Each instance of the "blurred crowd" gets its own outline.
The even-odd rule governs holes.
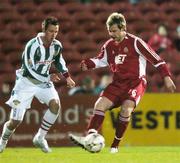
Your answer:
[[[110,5],[116,8],[116,6],[123,7],[117,11],[120,12],[124,12],[128,22],[128,31],[137,35],[144,39],[156,51],[169,65],[174,77],[177,85],[180,78],[180,65],[179,61],[180,51],[180,11],[177,5],[180,1],[176,0],[115,0],[55,0],[63,5],[68,2],[78,2],[82,4],[89,4],[95,6],[90,9],[97,17],[96,22],[89,22],[92,20],[91,13],[88,13],[86,22],[80,27],[75,26],[74,31],[71,31],[71,27],[74,27],[73,19],[76,23],[84,21],[83,15],[74,12],[82,8],[76,6],[74,10],[70,7],[64,7],[65,11],[67,9],[69,13],[63,13],[63,10],[59,12],[59,8],[52,8],[50,5],[41,7],[41,3],[47,2],[40,0],[34,0],[34,2],[38,3],[39,10],[45,8],[42,12],[47,12],[55,14],[60,17],[58,14],[52,10],[57,10],[57,13],[61,13],[63,14],[61,22],[63,22],[61,27],[62,33],[60,37],[64,39],[62,42],[64,46],[64,53],[69,69],[72,73],[73,77],[77,78],[79,72],[76,69],[78,63],[78,66],[82,58],[95,56],[97,53],[98,46],[107,39],[107,34],[104,33],[105,21],[111,10]],[[0,81],[0,95],[9,95],[12,87],[13,87],[15,79],[14,72],[16,68],[18,68],[21,57],[21,53],[19,53],[23,47],[26,40],[25,36],[29,38],[39,29],[31,30],[37,26],[40,27],[39,23],[42,19],[41,14],[30,16],[35,13],[34,7],[24,5],[25,8],[21,7],[20,2],[22,1],[14,0],[2,0],[2,4],[0,6],[0,14],[1,18],[0,23],[0,28],[2,32],[0,32],[0,74],[1,72]],[[110,82],[111,77],[107,74],[100,74],[98,80],[97,80],[91,76],[87,76],[81,79],[76,88],[64,91],[69,95],[80,94],[97,94],[103,90],[104,86]],[[157,10],[157,4],[161,4],[165,7],[165,9],[168,14],[164,17],[161,18],[166,21],[160,21],[156,24],[155,19],[157,14],[157,18],[160,18],[160,15],[164,16],[163,13],[155,13],[154,11]],[[149,77],[150,85],[148,91],[155,92],[157,88],[153,88],[154,81],[158,82],[156,75],[152,75],[154,70],[150,69],[148,70],[152,76]],[[144,17],[152,20],[142,23],[142,16],[138,17],[140,15],[133,9],[137,7],[137,10],[141,10]],[[10,40],[16,45],[15,49],[9,44],[5,44]],[[105,1],[107,5],[95,5],[96,2],[100,3]],[[8,6],[8,5],[3,8],[3,1],[6,5],[7,2],[14,2]],[[65,87],[63,81],[57,87]],[[148,2],[151,2],[152,7],[148,8]],[[7,18],[4,19],[3,13],[7,14]],[[126,3],[132,4],[127,11],[128,6]],[[82,31],[82,28],[86,28],[87,31]],[[152,1],[156,3],[156,5],[152,5]],[[150,27],[145,23],[151,23]],[[148,31],[144,31],[146,25]],[[20,18],[15,17],[16,15],[20,15]],[[11,29],[13,35],[9,34]],[[176,13],[177,18],[173,17]],[[171,10],[169,5],[173,6]],[[173,11],[177,7],[177,11]],[[29,12],[25,12],[26,8]],[[102,22],[98,21],[102,18]],[[79,41],[83,41],[85,43],[78,42]],[[161,87],[161,82],[158,87]],[[105,10],[107,6],[109,9]],[[176,1],[175,5],[172,4]],[[67,17],[72,16],[70,19]],[[168,19],[167,16],[171,16]],[[12,19],[12,25],[10,22]],[[19,23],[15,21],[21,21]],[[76,66],[73,62],[76,62]],[[162,3],[167,4],[167,6]],[[148,14],[149,11],[150,17]],[[14,40],[11,38],[14,37]],[[95,41],[95,43],[91,41]],[[76,46],[74,50],[74,46]],[[90,49],[92,45],[92,49]],[[176,90],[180,90],[180,88]]]
[[[164,51],[169,51],[169,52],[174,48],[176,48],[179,52],[180,50],[180,25],[177,26],[176,31],[177,32],[174,40],[172,39],[171,38],[169,33],[168,30],[167,26],[164,24],[160,24],[157,29],[157,33],[153,33],[155,34],[150,38],[148,42],[149,46],[151,46],[156,53],[159,54]]]

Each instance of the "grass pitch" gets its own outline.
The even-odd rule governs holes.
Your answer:
[[[2,153],[0,153],[0,163],[180,163],[180,147],[166,147],[162,146],[164,147],[121,147],[119,153],[115,154],[110,154],[109,152],[109,148],[105,148],[99,153],[92,154],[78,147],[66,147],[52,148],[53,152],[48,154],[46,154],[40,151],[40,149],[34,148],[8,148]]]

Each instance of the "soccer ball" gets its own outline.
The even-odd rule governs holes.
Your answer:
[[[88,134],[85,138],[85,148],[90,152],[95,153],[99,152],[104,148],[105,144],[105,140],[103,136],[97,133],[90,133],[92,134]]]

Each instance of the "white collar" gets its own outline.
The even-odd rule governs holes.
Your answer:
[[[43,40],[42,42],[41,36],[44,36],[46,34],[42,32],[41,32],[37,34],[37,39],[40,45],[43,45]]]
[[[46,35],[45,34],[44,32],[39,32],[37,35],[37,39],[40,45],[43,45],[43,42],[41,38],[41,37]],[[54,44],[54,40],[53,40],[50,45],[50,46]]]

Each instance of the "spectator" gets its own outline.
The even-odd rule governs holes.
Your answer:
[[[180,52],[180,25],[178,25],[176,29],[177,34],[176,37],[174,41],[175,48]]]
[[[112,81],[112,76],[107,74],[105,75],[101,78],[99,85],[95,88],[95,94],[98,94],[102,92]]]
[[[95,83],[94,79],[89,76],[86,76],[82,81],[81,85],[79,86],[77,86],[69,90],[68,95],[73,96],[71,95],[80,94],[95,94]]]
[[[9,95],[10,91],[10,84],[6,83],[3,83],[2,86],[2,94],[5,95]]]
[[[173,45],[171,40],[170,40],[168,36],[168,32],[167,28],[164,24],[160,24],[158,27],[157,33],[156,33],[149,39],[148,44],[149,46],[153,48],[154,51],[158,54],[160,54],[162,51],[167,50],[168,50],[168,51],[172,49],[172,45]]]

